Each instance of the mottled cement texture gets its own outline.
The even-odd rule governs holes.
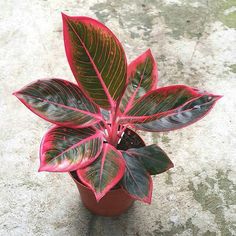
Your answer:
[[[43,236],[53,235],[68,236],[102,235],[107,236],[134,236],[162,236],[182,235],[227,236],[236,235],[236,197],[235,193],[236,141],[236,49],[236,0],[230,0],[106,0],[70,0],[66,1],[14,0],[0,0],[0,56],[0,162],[0,236],[24,236],[28,235]],[[67,174],[38,173],[38,150],[41,137],[50,125],[27,110],[11,93],[28,83],[40,78],[55,77],[74,80],[65,57],[62,33],[61,11],[73,15],[85,15],[97,18],[113,30],[123,44],[130,60],[150,47],[158,62],[159,74],[159,85],[182,84],[200,87],[224,96],[209,115],[198,123],[184,129],[169,133],[144,135],[148,143],[156,142],[167,152],[175,164],[175,168],[166,173],[154,178],[154,188],[152,204],[148,205],[137,202],[129,212],[120,217],[112,219],[92,216],[82,205],[73,182]]]

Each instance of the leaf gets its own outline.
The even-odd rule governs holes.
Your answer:
[[[138,148],[144,146],[145,146],[145,144],[141,137],[134,131],[128,128],[126,128],[119,143],[118,142],[117,149],[120,150],[126,150],[132,148]]]
[[[103,108],[108,109],[115,106],[115,102],[118,100],[124,89],[127,78],[127,65],[125,53],[120,43],[113,33],[105,26],[96,20],[86,17],[72,17],[62,14],[63,20],[63,26],[64,40],[67,58],[74,76],[80,87],[84,89],[94,101],[97,104]]]
[[[41,143],[40,152],[40,167],[39,171],[62,172],[66,172],[75,170],[86,166],[93,162],[97,158],[100,153],[102,149],[103,143],[103,138],[101,133],[93,128],[92,127],[76,129],[65,127],[59,127],[55,126],[47,132],[44,137]]]
[[[133,106],[129,109],[124,116],[120,118],[120,123],[126,123],[128,122],[132,124],[135,123],[145,123],[149,121],[155,120],[161,117],[171,114],[175,113],[177,109],[184,105],[188,102],[195,98],[202,96],[193,89],[187,86],[183,85],[174,85],[172,86],[163,87],[155,90],[151,91],[136,101]]]
[[[196,98],[192,100],[183,106],[178,109],[177,111],[172,114],[162,117],[161,118],[147,123],[139,124],[134,124],[135,128],[146,131],[155,132],[161,132],[180,129],[192,124],[201,119],[206,115],[208,114],[215,104],[221,97],[222,96],[212,95],[208,94],[210,95],[204,95],[198,98]]]
[[[68,81],[63,80],[59,79],[50,79],[46,80],[39,80],[35,82],[28,85],[19,91],[14,93],[21,102],[28,108],[33,112],[42,118],[46,120],[55,124],[70,127],[86,127],[99,122],[102,118],[99,110],[95,104],[89,100],[79,88],[78,86]]]
[[[162,173],[175,166],[173,164],[167,155],[161,148],[154,144],[153,145],[137,148],[128,149],[126,152],[131,156],[139,160],[144,166],[149,173],[149,174],[154,175]]]
[[[136,199],[150,204],[151,203],[152,191],[153,186],[151,177],[142,164],[139,160],[126,151],[122,152],[123,157],[125,160],[126,168],[125,173],[122,179],[121,183],[124,188],[129,194],[132,197]]]
[[[130,108],[133,103],[139,98],[146,94],[149,90],[156,89],[158,76],[156,63],[154,58],[153,57],[150,49],[148,49],[148,50],[133,61],[132,61],[128,67],[128,79],[129,83],[126,88],[125,92],[121,100],[120,105],[120,110],[123,112],[129,108]]]
[[[125,170],[125,164],[122,155],[119,151],[109,144],[104,144],[103,150],[95,162],[85,168],[76,170],[81,181],[86,185],[92,189],[94,193],[97,200],[98,201],[113,187],[119,182],[123,175]]]

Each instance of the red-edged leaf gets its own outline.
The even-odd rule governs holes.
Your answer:
[[[208,114],[215,104],[221,97],[216,95],[208,94],[192,100],[183,106],[181,107],[175,112],[166,116],[160,118],[156,120],[141,124],[134,124],[135,128],[146,131],[155,132],[161,132],[180,129],[192,124],[201,119],[206,115]]]
[[[63,80],[59,79],[49,79],[47,80],[39,80],[28,85],[19,91],[14,93],[21,102],[28,108],[33,112],[42,118],[46,120],[55,124],[70,127],[86,127],[96,123],[102,119],[99,109],[93,102],[89,100],[79,88],[78,86],[68,81]]]
[[[103,150],[95,162],[85,168],[76,170],[81,181],[86,185],[92,189],[94,193],[97,200],[98,201],[113,187],[119,182],[122,177],[124,173],[125,167],[124,161],[122,155],[119,151],[109,144],[104,144]]]
[[[101,151],[103,146],[103,139],[102,134],[98,131],[91,127],[76,129],[65,127],[59,127],[55,126],[47,132],[43,139],[41,143],[40,152],[40,166],[39,171],[62,172],[66,172],[75,170],[86,166],[91,163],[97,158]]]
[[[150,204],[151,202],[152,192],[153,186],[151,177],[142,164],[137,158],[128,152],[126,151],[122,151],[123,158],[125,159],[126,168],[125,173],[122,179],[121,183],[124,188],[129,194],[132,197],[136,199]]]
[[[62,14],[63,18],[63,29],[65,46],[67,58],[73,73],[80,87],[84,89],[97,104],[106,109],[114,106],[114,102],[118,100],[125,86],[127,78],[127,64],[124,51],[119,41],[108,28],[96,20],[86,17],[72,17]]]
[[[148,49],[148,50],[133,61],[132,61],[128,67],[128,79],[129,83],[126,88],[124,95],[122,97],[120,104],[120,110],[123,112],[129,109],[136,100],[144,95],[150,90],[155,89],[157,85],[157,81],[158,77],[157,68],[155,60],[153,57],[150,49]]]
[[[132,107],[120,119],[120,123],[127,123],[125,122],[134,123],[142,123],[154,120],[161,117],[171,114],[175,113],[177,109],[184,105],[193,99],[202,96],[198,92],[191,88],[187,86],[183,85],[175,85],[171,86],[163,87],[149,92],[145,95],[136,101]]]
[[[125,152],[130,156],[137,158],[144,166],[145,168],[149,173],[149,174],[154,175],[162,173],[175,166],[173,164],[165,152],[159,147],[155,144],[152,145],[139,148],[138,148],[135,148],[129,149]]]

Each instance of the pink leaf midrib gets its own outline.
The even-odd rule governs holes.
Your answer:
[[[125,115],[130,109],[131,109],[132,105],[137,93],[141,86],[142,80],[143,82],[144,75],[145,69],[146,71],[147,62],[145,59],[145,64],[141,77],[140,81],[138,85],[130,99],[128,103],[124,112]],[[132,85],[132,80],[131,83]],[[137,66],[136,67],[137,69]]]
[[[106,144],[105,146],[104,144],[103,155],[101,159],[101,166],[99,176],[99,193],[101,193],[101,185],[102,175],[104,167],[105,159],[106,159],[107,149],[108,148]]]
[[[139,190],[145,197],[143,199],[145,199],[149,197],[144,194],[146,193],[143,193],[143,192],[140,188],[138,183],[136,181],[134,177],[127,164],[126,165],[126,161],[125,163],[126,167],[132,178],[135,184]],[[141,199],[143,198],[139,198]]]

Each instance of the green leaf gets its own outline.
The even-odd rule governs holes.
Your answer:
[[[103,108],[107,109],[115,106],[116,101],[119,99],[124,89],[127,79],[127,64],[124,51],[120,43],[113,33],[105,26],[96,20],[86,17],[72,17],[62,14],[63,18],[63,29],[65,46],[67,58],[73,73],[80,87],[84,89],[94,101],[97,104]]]

